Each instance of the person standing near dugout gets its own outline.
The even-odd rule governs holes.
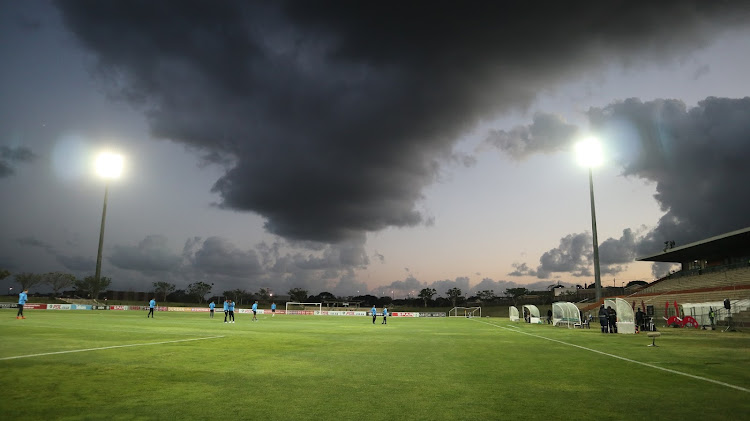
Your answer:
[[[603,304],[602,304],[599,309],[598,314],[599,320],[601,327],[601,332],[603,333],[607,333],[608,331],[608,313]]]
[[[617,324],[616,326],[617,318],[617,314],[615,310],[609,306],[607,307],[608,315],[609,333],[617,333]]]
[[[25,319],[25,317],[23,313],[24,306],[28,299],[27,292],[28,294],[28,289],[24,289],[20,294],[19,292],[19,300],[17,306],[18,310],[17,315],[17,319]]]

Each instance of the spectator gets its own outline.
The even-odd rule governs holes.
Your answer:
[[[617,320],[617,314],[615,310],[610,307],[612,306],[608,306],[607,309],[608,317],[609,333],[617,333],[617,328],[616,324]]]
[[[607,333],[608,331],[608,313],[603,304],[600,307],[598,314],[599,320],[601,327],[601,332],[603,333]]]
[[[635,315],[637,331],[639,331],[644,330],[645,316],[646,315],[642,312],[640,306],[637,310],[636,315]]]

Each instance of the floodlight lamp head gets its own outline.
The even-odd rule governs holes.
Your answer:
[[[117,178],[121,175],[123,167],[123,158],[121,155],[112,153],[101,153],[96,159],[95,165],[97,174],[103,178],[108,179],[112,179]]]
[[[585,167],[591,168],[599,166],[603,163],[603,154],[601,145],[597,138],[593,137],[589,137],[576,144],[576,154],[579,164]]]

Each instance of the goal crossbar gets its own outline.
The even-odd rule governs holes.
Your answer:
[[[453,307],[449,312],[449,317],[467,317],[465,318],[480,317],[481,319],[481,307]]]
[[[314,307],[314,311],[317,311],[319,315],[322,310],[322,303],[318,302],[312,303],[314,302],[286,302],[286,306],[285,311],[286,314],[306,314],[302,312],[306,311],[306,307]],[[290,310],[290,305],[292,307]]]

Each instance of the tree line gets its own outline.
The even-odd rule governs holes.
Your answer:
[[[60,272],[52,272],[41,274],[23,272],[14,275],[14,279],[20,286],[21,291],[30,289],[35,286],[46,285],[52,289],[55,296],[59,296],[61,292],[67,288],[73,287],[77,296],[85,297],[98,298],[99,294],[107,288],[111,283],[111,278],[107,277],[101,277],[97,280],[94,276],[89,276],[79,279],[72,274]],[[6,278],[12,274],[8,271],[4,269],[0,271],[0,280]]]
[[[261,288],[256,292],[251,292],[244,289],[225,290],[221,296],[210,296],[214,285],[202,281],[191,283],[184,289],[178,289],[175,283],[163,282],[153,282],[153,295],[159,300],[165,302],[194,302],[203,303],[208,301],[209,297],[219,299],[231,299],[241,305],[256,301],[269,302],[274,300],[273,294],[269,288]],[[21,286],[21,290],[26,290],[38,285],[49,285],[56,297],[67,288],[73,287],[76,296],[96,299],[111,285],[111,277],[101,277],[98,281],[93,275],[78,280],[74,275],[60,272],[51,272],[46,274],[19,273],[14,275],[16,282]],[[477,291],[473,296],[466,297],[460,288],[454,287],[445,292],[445,297],[438,296],[437,289],[426,287],[413,299],[397,300],[404,304],[411,304],[412,301],[419,302],[425,307],[431,306],[444,307],[450,305],[454,307],[459,304],[467,303],[486,304],[508,302],[518,305],[519,300],[532,293],[524,287],[506,289],[503,295],[498,295],[492,290]],[[350,297],[337,297],[329,292],[322,292],[316,295],[310,295],[308,290],[301,288],[292,288],[286,292],[290,301],[298,302],[355,301],[367,305],[390,305],[394,300],[390,297],[378,297],[369,294]],[[11,275],[9,271],[0,268],[0,281]]]

